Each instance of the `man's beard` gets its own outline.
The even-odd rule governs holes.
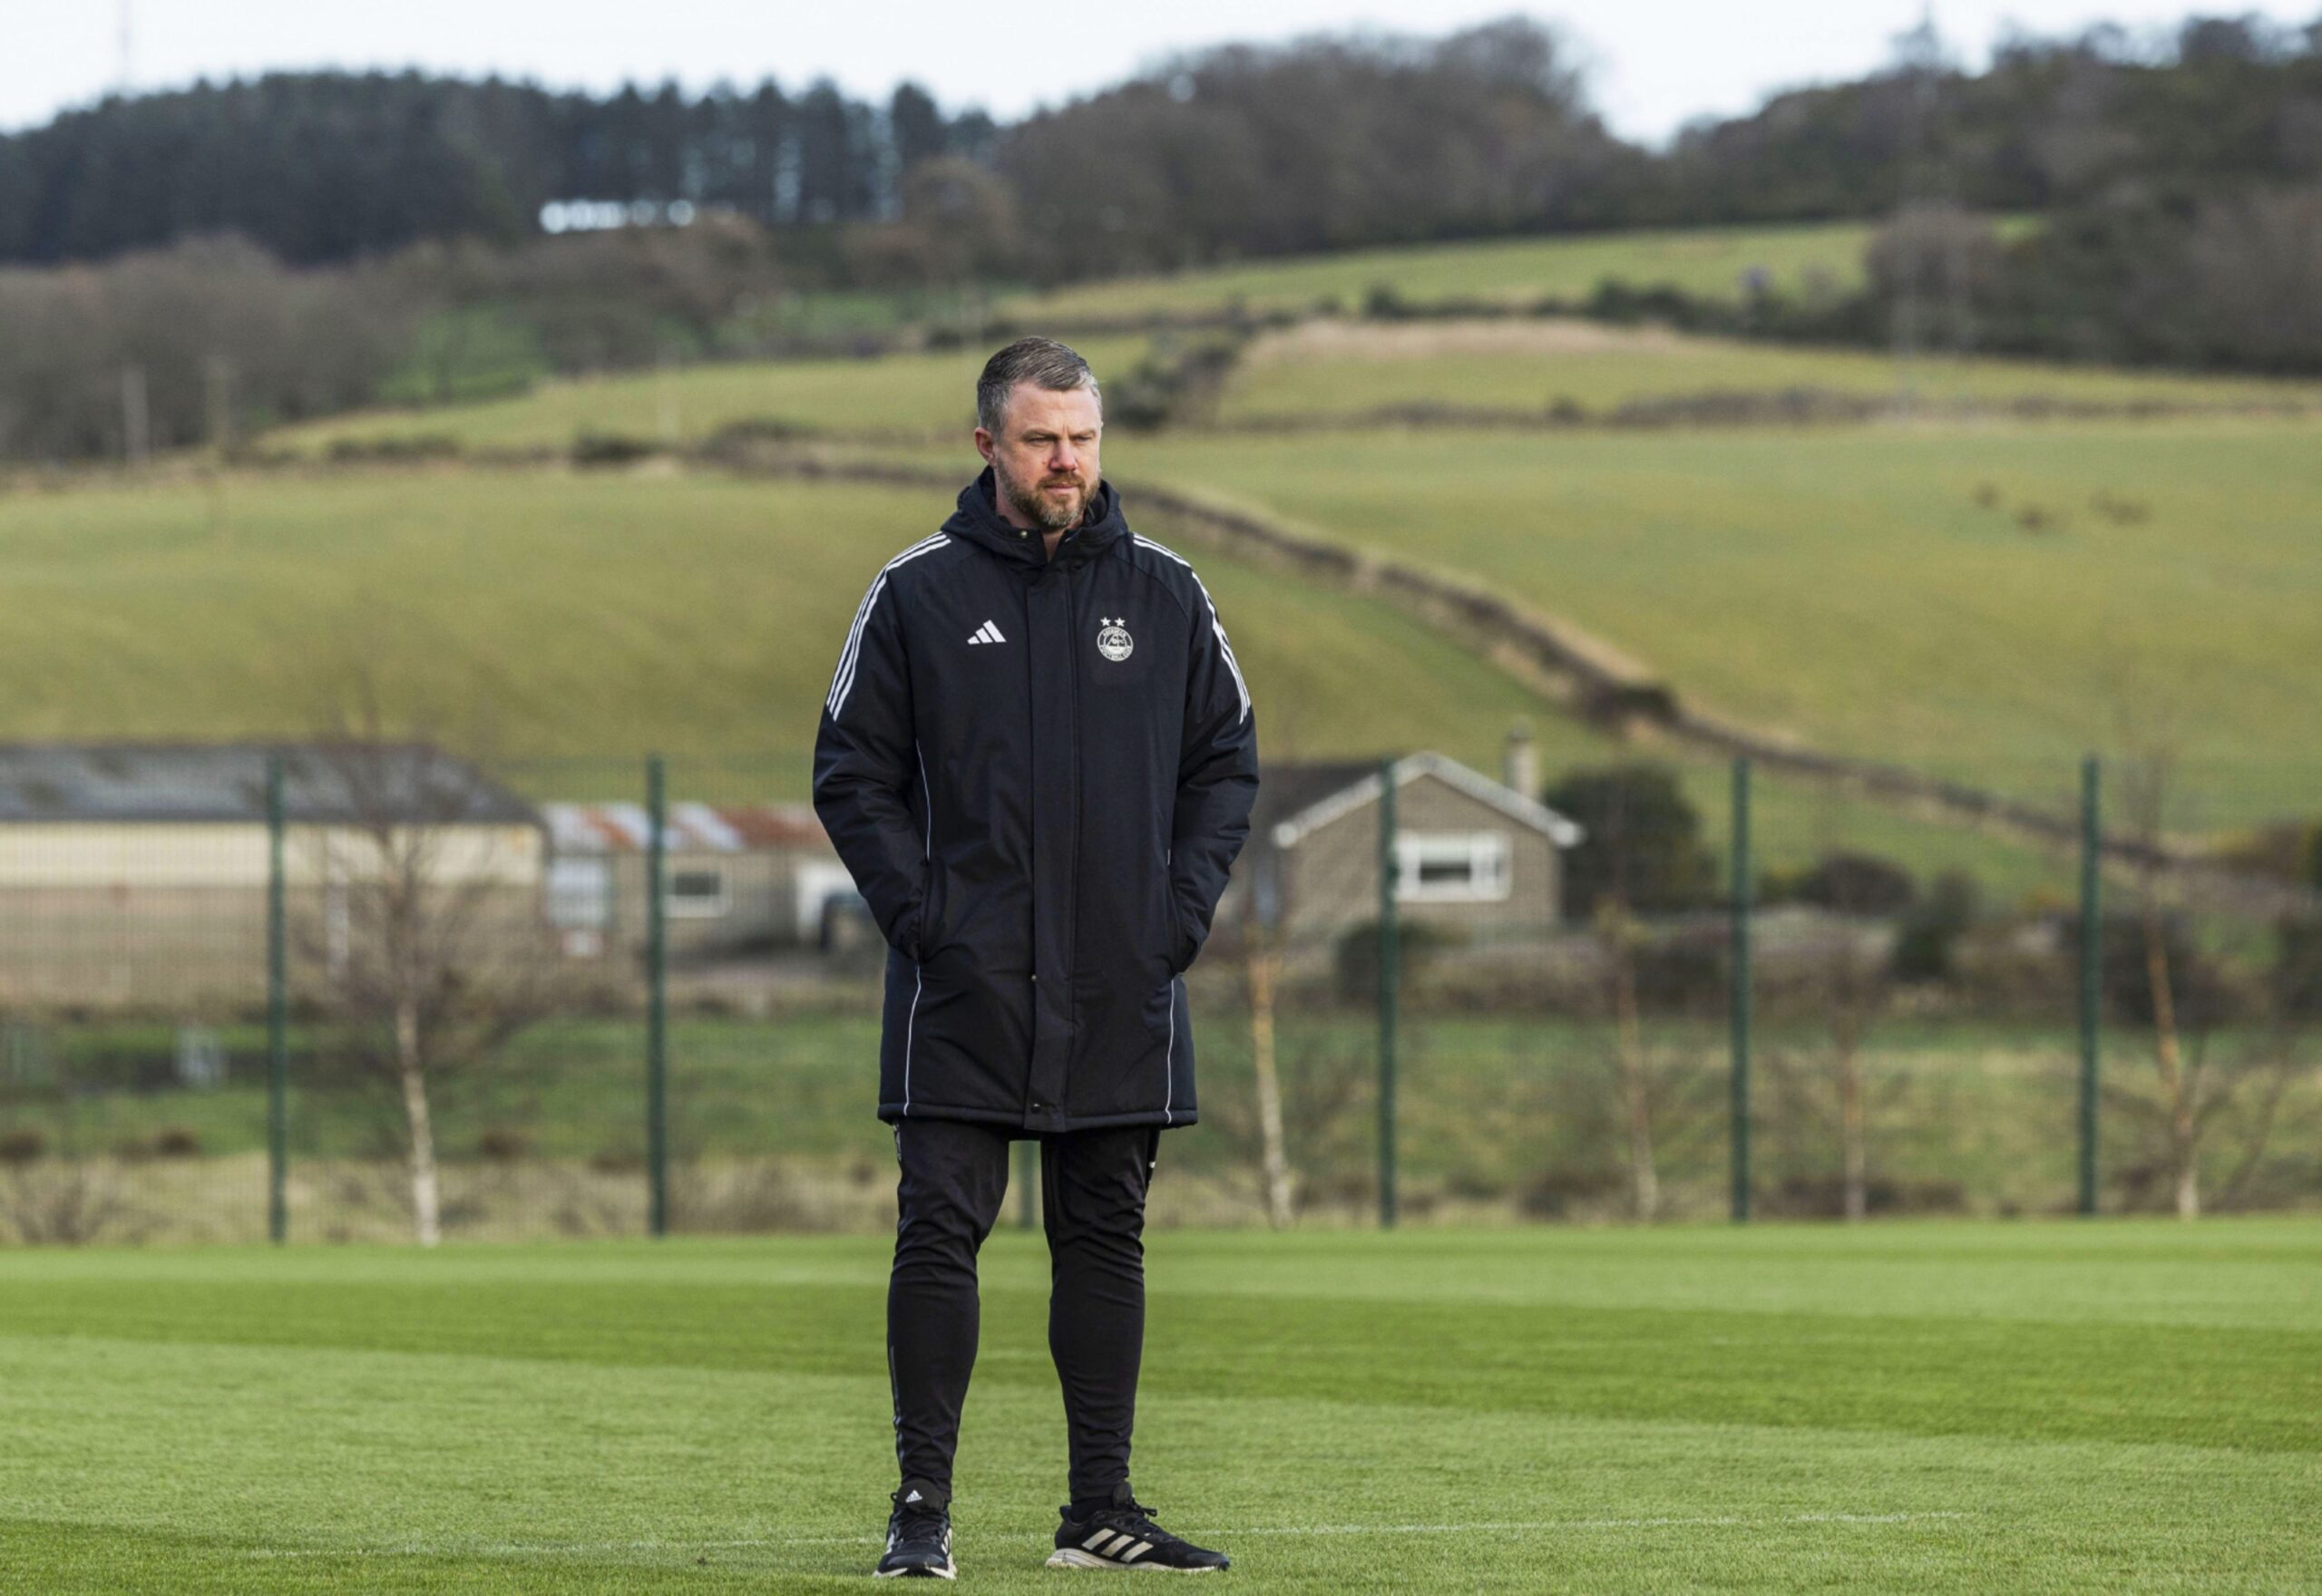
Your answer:
[[[1078,478],[1044,477],[1027,488],[994,462],[995,480],[1007,502],[1037,525],[1048,531],[1061,531],[1073,526],[1082,516],[1091,499],[1091,490]],[[1078,490],[1070,499],[1060,501],[1051,498],[1046,491],[1049,483],[1068,481]]]

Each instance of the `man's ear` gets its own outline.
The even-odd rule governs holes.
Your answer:
[[[995,463],[996,442],[987,430],[980,426],[974,430],[974,440],[979,452],[987,463]]]

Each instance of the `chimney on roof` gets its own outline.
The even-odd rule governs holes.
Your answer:
[[[1527,800],[1538,801],[1540,797],[1540,776],[1537,754],[1528,720],[1518,718],[1512,725],[1506,740],[1503,760],[1502,780],[1504,784]]]

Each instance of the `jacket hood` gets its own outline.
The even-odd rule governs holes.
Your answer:
[[[951,536],[975,543],[1001,558],[1038,569],[1051,564],[1068,569],[1096,556],[1112,543],[1128,535],[1117,491],[1108,480],[1101,479],[1080,523],[1065,534],[1052,561],[1045,555],[1043,540],[1034,532],[1010,524],[997,511],[995,472],[989,466],[960,491],[955,511],[939,529]]]

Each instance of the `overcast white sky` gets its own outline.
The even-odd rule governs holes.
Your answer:
[[[1556,5],[1488,0],[1170,0],[1166,4],[990,0],[0,0],[0,128],[20,128],[99,96],[124,80],[122,19],[131,22],[126,81],[140,89],[287,67],[404,67],[477,75],[488,71],[592,90],[673,77],[692,87],[771,75],[790,87],[826,73],[855,94],[881,96],[904,77],[921,82],[950,110],[979,103],[1004,120],[1103,85],[1173,50],[1229,40],[1270,40],[1360,24],[1429,34],[1520,11],[1566,26],[1590,63],[1593,100],[1619,133],[1657,141],[1693,115],[1744,112],[1775,88],[1857,74],[1886,59],[1893,34],[1917,22],[1922,0],[1573,0]],[[2172,23],[2194,8],[2306,23],[2322,15],[2322,0],[1935,0],[1937,22],[1957,53],[1976,61],[2011,24],[2045,35],[2110,19],[2136,28]]]

